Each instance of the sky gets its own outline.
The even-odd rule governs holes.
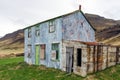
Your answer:
[[[5,34],[13,32],[19,29],[22,29],[29,26],[42,21],[58,16],[74,11],[79,9],[79,5],[83,6],[82,7],[82,11],[85,13],[95,14],[108,18],[118,20],[120,20],[120,0],[0,0],[0,36],[4,36]]]

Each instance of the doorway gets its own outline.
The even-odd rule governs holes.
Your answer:
[[[36,45],[35,50],[35,64],[38,65],[40,64],[39,61],[40,63],[39,59],[40,61],[39,56],[40,50],[40,46],[38,45]]]
[[[66,47],[66,72],[70,73],[73,72],[73,56],[74,48],[70,47]]]

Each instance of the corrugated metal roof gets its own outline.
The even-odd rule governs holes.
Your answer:
[[[95,42],[86,42],[75,40],[67,40],[70,41],[82,43],[86,45],[99,45],[101,43]]]
[[[88,45],[99,45],[99,43],[95,42],[81,42]]]

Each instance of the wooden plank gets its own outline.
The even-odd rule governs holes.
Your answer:
[[[93,51],[93,62],[94,66],[93,67],[94,72],[96,72],[95,69],[95,52],[96,46],[94,46]]]

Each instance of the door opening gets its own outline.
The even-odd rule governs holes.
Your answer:
[[[77,51],[77,66],[81,66],[82,57],[81,54],[82,56],[82,52],[81,48],[78,48]]]
[[[37,45],[36,45],[35,49],[36,47],[35,51],[36,55],[35,53],[35,64],[38,65],[39,65],[40,60],[39,62],[40,58],[39,60],[40,47],[41,46]]]
[[[74,56],[73,58],[73,52],[74,48],[70,47],[66,47],[66,72],[70,72],[69,73],[73,72],[73,60]]]

